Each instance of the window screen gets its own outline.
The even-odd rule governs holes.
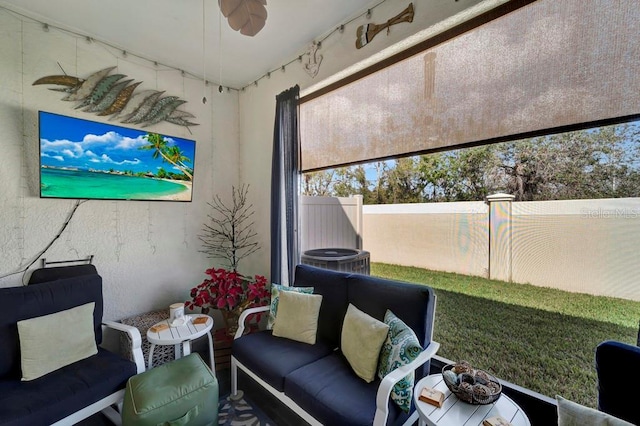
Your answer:
[[[562,0],[538,0],[436,46],[302,104],[301,123],[302,170],[307,171],[372,160],[447,149],[452,147],[492,142],[537,134],[551,129],[638,115],[640,108],[640,44],[637,39],[640,29],[640,11],[635,0]]]

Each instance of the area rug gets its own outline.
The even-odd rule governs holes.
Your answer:
[[[219,406],[218,421],[220,426],[276,426],[274,422],[270,419],[244,395],[240,398],[236,400],[229,398],[230,394],[220,398]]]

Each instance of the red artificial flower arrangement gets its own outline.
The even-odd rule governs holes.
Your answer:
[[[246,277],[236,271],[212,268],[205,271],[208,276],[202,283],[191,289],[190,294],[192,300],[184,302],[187,309],[200,308],[201,312],[206,314],[212,309],[220,309],[229,329],[238,327],[231,322],[236,321],[240,314],[246,309],[266,305],[270,299],[270,294],[265,277],[260,275],[252,277]],[[260,320],[259,313],[256,317],[256,321]]]

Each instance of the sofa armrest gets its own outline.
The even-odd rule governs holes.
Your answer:
[[[112,321],[103,321],[101,324],[117,331],[127,333],[131,344],[131,352],[133,355],[133,361],[136,365],[138,374],[145,371],[145,362],[141,347],[142,345],[142,339],[139,330],[135,327]]]
[[[419,355],[416,359],[411,362],[392,371],[383,378],[378,389],[376,399],[376,412],[373,424],[375,426],[382,426],[386,425],[388,414],[388,403],[392,389],[401,379],[427,362],[435,355],[440,346],[439,343],[432,341]]]
[[[234,336],[234,340],[242,336],[244,332],[245,328],[245,320],[249,315],[261,312],[268,311],[271,305],[266,305],[264,306],[256,307],[247,309],[243,311],[239,318],[238,323],[238,328]]]

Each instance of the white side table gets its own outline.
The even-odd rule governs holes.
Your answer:
[[[469,426],[475,426],[482,425],[483,420],[495,416],[501,416],[507,420],[514,426],[530,426],[530,421],[520,407],[511,399],[503,393],[497,401],[491,404],[483,405],[474,405],[461,401],[449,390],[444,382],[441,373],[424,377],[416,384],[414,392],[414,400],[419,416],[419,426],[458,426],[462,425]],[[427,386],[442,391],[445,395],[445,401],[440,408],[421,401],[418,398],[423,387]]]
[[[148,360],[148,368],[152,368],[153,354],[156,345],[175,345],[175,358],[178,359],[181,355],[180,347],[182,346],[182,352],[185,356],[191,353],[191,341],[206,334],[208,338],[211,371],[215,371],[215,367],[212,336],[211,332],[214,322],[210,316],[204,315],[186,315],[188,321],[185,326],[171,327],[169,324],[168,319],[158,322],[147,331],[147,340],[151,343]],[[206,323],[200,324],[194,324],[193,321],[199,317],[203,317],[207,319]],[[169,326],[158,332],[151,331],[155,327],[164,325]]]

